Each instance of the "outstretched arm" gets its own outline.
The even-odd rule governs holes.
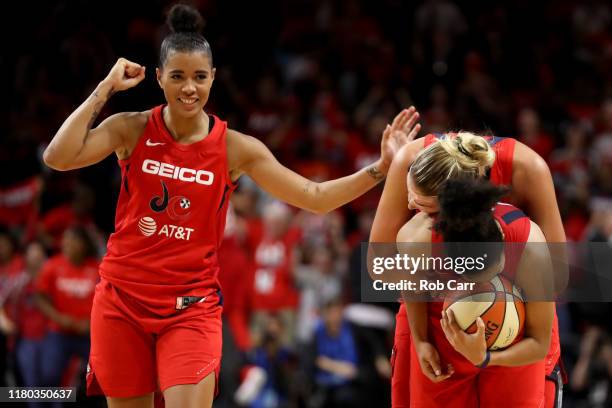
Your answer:
[[[278,199],[300,208],[305,209],[318,214],[327,213],[347,203],[363,194],[383,180],[387,173],[394,156],[405,141],[406,134],[392,131],[389,125],[384,131],[381,146],[381,158],[375,163],[346,177],[324,182],[314,182],[303,177],[279,163],[266,146],[257,139],[232,130],[228,130],[228,150],[231,154],[230,159],[230,167],[234,173],[244,173],[250,176],[259,186]],[[407,123],[414,125],[416,119],[412,114],[415,110],[406,110],[399,114],[394,121],[403,126]]]
[[[418,139],[408,143],[402,147],[391,164],[387,177],[382,195],[378,205],[370,235],[370,242],[384,242],[391,243],[396,241],[396,237],[400,229],[410,218],[413,212],[408,209],[408,202],[407,179],[408,170],[417,154],[423,148],[424,144],[423,139]]]
[[[124,59],[120,58],[103,81],[99,84],[91,95],[66,119],[46,149],[43,156],[45,164],[54,169],[64,171],[84,167],[99,162],[113,152],[125,145],[124,138],[128,131],[130,118],[135,114],[124,113],[111,116],[94,129],[91,129],[102,108],[110,97],[116,92],[134,87],[144,79],[144,67]]]

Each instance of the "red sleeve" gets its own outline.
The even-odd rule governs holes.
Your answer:
[[[516,142],[516,140],[511,138],[506,138],[494,145],[494,150],[496,154],[495,162],[491,170],[491,182],[497,185],[512,185],[512,175],[514,151]]]

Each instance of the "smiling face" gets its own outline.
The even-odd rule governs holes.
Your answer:
[[[156,70],[158,83],[163,90],[168,106],[172,113],[182,117],[189,118],[199,115],[207,102],[215,75],[215,70],[212,66],[209,57],[203,52],[195,51],[193,52],[170,52],[163,67]]]
[[[430,214],[434,214],[439,212],[439,204],[437,196],[425,195],[416,185],[409,171],[407,179],[408,199],[408,205],[409,209],[414,210],[418,210],[425,213]]]

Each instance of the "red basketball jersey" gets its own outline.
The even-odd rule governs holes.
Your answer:
[[[213,116],[214,126],[203,140],[188,145],[177,143],[168,130],[162,116],[163,105],[153,109],[144,131],[130,157],[119,161],[122,173],[121,189],[117,206],[114,232],[109,239],[107,253],[100,267],[101,276],[157,314],[167,315],[176,311],[177,297],[190,296],[206,297],[219,291],[217,251],[222,240],[229,197],[235,186],[230,180],[226,150],[226,123]]]
[[[512,167],[514,151],[516,143],[516,139],[493,136],[484,136],[484,138],[489,144],[495,153],[496,157],[493,165],[488,174],[488,178],[493,184],[500,185],[510,185],[512,182]],[[455,138],[457,134],[452,133],[448,134],[429,134],[424,137],[424,147],[431,145],[437,139],[443,139],[447,137],[451,138]]]

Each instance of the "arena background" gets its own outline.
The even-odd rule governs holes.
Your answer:
[[[460,129],[518,138],[544,157],[552,170],[568,241],[612,241],[612,7],[608,1],[505,1],[499,2],[311,0],[245,2],[226,0],[194,2],[206,18],[204,34],[211,44],[217,71],[208,108],[236,129],[262,139],[282,163],[311,178],[324,179],[347,174],[371,162],[378,155],[381,130],[401,108],[414,104],[422,114],[423,134]],[[316,320],[321,316],[328,326],[348,327],[357,374],[346,386],[345,404],[357,407],[389,407],[389,383],[394,304],[361,305],[359,293],[359,242],[366,241],[380,189],[326,216],[315,216],[274,203],[245,178],[231,201],[235,211],[222,254],[226,333],[221,394],[214,407],[246,406],[261,407],[323,406],[325,380],[316,374],[317,342],[324,327]],[[120,111],[145,110],[164,101],[155,81],[154,70],[169,2],[22,1],[3,10],[3,47],[0,70],[5,103],[1,113],[0,221],[2,228],[0,251],[0,299],[5,309],[11,308],[10,269],[34,239],[45,243],[49,256],[57,253],[62,230],[76,222],[92,233],[101,257],[112,224],[121,175],[114,156],[88,169],[63,173],[49,170],[41,163],[41,153],[64,119],[87,97],[120,56],[147,66],[147,77],[138,87],[111,97],[99,119]],[[558,309],[564,362],[571,381],[566,386],[564,407],[612,407],[612,351],[609,304],[559,304]],[[15,351],[23,318],[16,314],[16,333],[3,327],[3,384],[23,384]],[[243,380],[252,381],[258,366],[267,378],[257,394],[238,387]],[[80,384],[78,359],[63,374],[63,384]],[[103,406],[103,400],[79,397],[81,406]],[[43,355],[26,363],[46,364]],[[9,235],[15,244],[13,253],[7,243]]]

